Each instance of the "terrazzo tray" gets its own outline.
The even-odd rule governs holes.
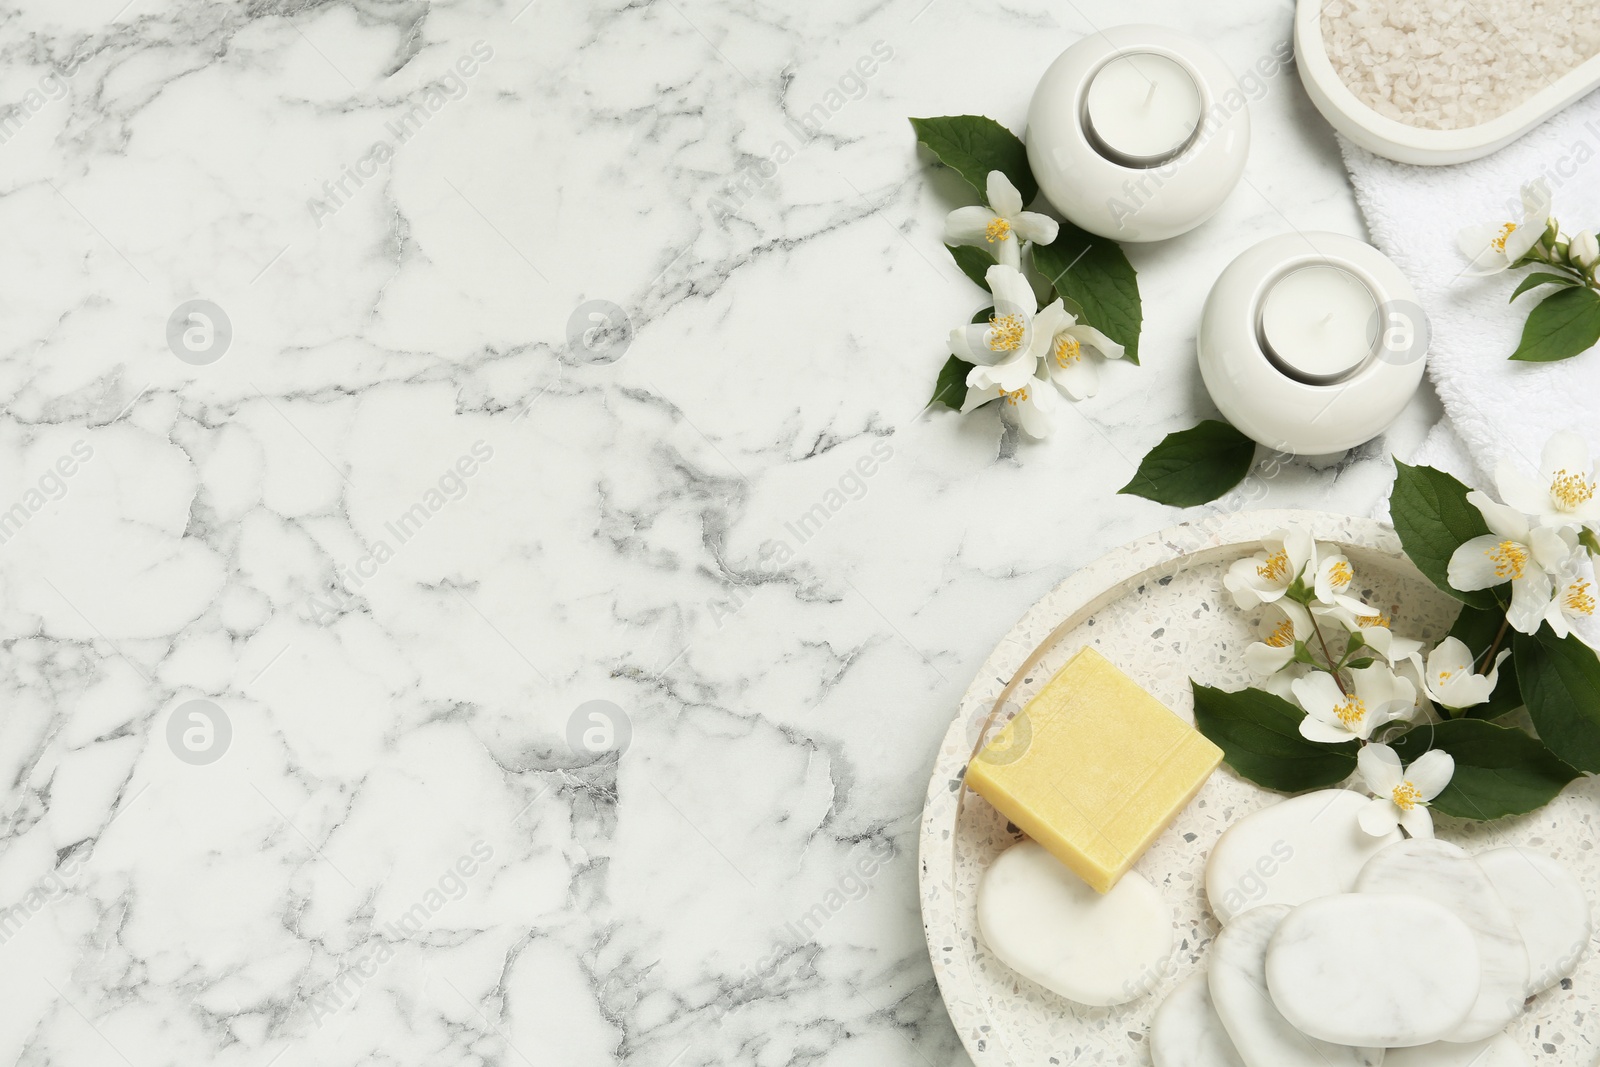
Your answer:
[[[1231,690],[1252,684],[1241,655],[1255,636],[1256,613],[1241,612],[1221,590],[1227,564],[1254,551],[1267,533],[1295,524],[1343,547],[1356,567],[1361,596],[1393,613],[1396,630],[1432,642],[1446,635],[1459,606],[1427,582],[1403,555],[1393,530],[1370,520],[1302,512],[1245,512],[1170,529],[1114,551],[1066,580],[1025,614],[989,657],[967,691],[936,757],[921,825],[919,870],[923,920],[934,971],[955,1026],[977,1067],[1145,1067],[1150,1064],[1147,1037],[1153,1011],[1171,988],[1203,964],[1218,925],[1206,905],[1203,872],[1210,851],[1225,827],[1279,798],[1221,769],[1135,868],[1161,890],[1174,910],[1177,948],[1153,995],[1117,1008],[1089,1008],[1069,1002],[1017,975],[995,959],[976,935],[975,890],[980,874],[1018,835],[983,799],[970,793],[957,818],[961,776],[982,725],[1001,692],[1034,651],[1057,634],[1036,666],[1025,674],[1001,718],[1027,702],[1074,652],[1091,644],[1184,718],[1193,720],[1189,678]],[[1590,889],[1591,907],[1600,893],[1600,779],[1584,777],[1537,813],[1487,824],[1437,817],[1438,835],[1475,852],[1507,843],[1539,848],[1566,863]],[[1594,1067],[1600,1057],[1600,955],[1591,946],[1572,978],[1535,998],[1509,1030],[1537,1067]]]
[[[1469,161],[1489,155],[1526,134],[1548,118],[1600,86],[1600,55],[1596,55],[1495,119],[1465,128],[1446,130],[1414,127],[1378,113],[1355,95],[1337,73],[1327,53],[1321,27],[1321,14],[1327,0],[1297,0],[1294,36],[1296,61],[1302,82],[1313,103],[1334,128],[1361,147],[1397,162],[1425,165],[1445,165]]]

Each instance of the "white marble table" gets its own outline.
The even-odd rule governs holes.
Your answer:
[[[922,413],[950,329],[979,303],[940,247],[941,218],[966,194],[916,150],[906,116],[984,111],[1020,129],[1033,81],[1057,52],[1095,25],[1161,20],[1203,35],[1241,72],[1286,40],[1287,2],[748,4],[344,0],[325,4],[23,0],[0,19],[0,253],[6,354],[0,366],[0,658],[5,684],[0,890],[0,1061],[34,1064],[318,1064],[939,1065],[965,1062],[930,973],[916,906],[914,837],[932,754],[969,676],[1017,615],[1064,576],[1113,546],[1184,516],[1114,492],[1160,436],[1212,414],[1194,366],[1193,335],[1204,293],[1224,263],[1254,241],[1290,227],[1362,232],[1332,138],[1289,70],[1263,84],[1247,181],[1212,224],[1167,246],[1134,250],[1150,315],[1142,368],[1118,367],[1042,446],[1003,435],[993,414]],[[1389,436],[1338,462],[1296,463],[1262,480],[1258,505],[1367,513],[1437,412],[1423,397]],[[621,360],[601,365],[564,358],[569,316],[591,299],[625,308],[635,335]],[[168,343],[168,321],[192,299],[222,309],[231,330]],[[610,701],[620,759],[581,704]],[[891,56],[860,84],[842,78],[877,47]]]

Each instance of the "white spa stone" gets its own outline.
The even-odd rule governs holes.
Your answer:
[[[1371,859],[1358,878],[1357,892],[1423,896],[1447,908],[1471,928],[1476,938],[1482,972],[1477,1002],[1463,1023],[1443,1039],[1462,1042],[1485,1039],[1502,1030],[1523,1010],[1529,973],[1529,957],[1511,913],[1479,865],[1461,848],[1437,839],[1410,839],[1387,847]]]
[[[1479,989],[1479,960],[1474,933],[1446,908],[1422,897],[1373,894],[1341,894],[1318,899],[1298,907],[1281,922],[1268,947],[1264,971],[1274,1005],[1291,1024],[1307,1035],[1339,1045],[1407,1047],[1433,1043],[1456,1030],[1474,1007]]]
[[[1502,1033],[1485,1040],[1466,1043],[1453,1043],[1441,1042],[1409,1048],[1388,1050],[1383,1067],[1529,1067],[1530,1061],[1523,1049],[1508,1034]]]
[[[1529,955],[1530,975],[1525,990],[1530,996],[1549,988],[1572,973],[1589,944],[1593,932],[1591,906],[1580,882],[1564,864],[1539,851],[1523,847],[1509,846],[1481,853],[1474,858],[1510,911]]]
[[[1265,960],[1269,944],[1280,923],[1293,910],[1287,905],[1276,904],[1253,908],[1239,916],[1218,934],[1213,945],[1208,980],[1213,1004],[1245,1067],[1378,1067],[1383,1058],[1383,1049],[1334,1045],[1305,1035],[1288,1022],[1271,1002],[1265,975]]]
[[[1369,799],[1353,790],[1328,789],[1281,801],[1241,819],[1222,834],[1206,865],[1206,890],[1212,912],[1223,924],[1253,906],[1278,903],[1295,905],[1323,896],[1351,891],[1364,864],[1385,846],[1403,839],[1399,830],[1378,838],[1362,831],[1356,818]]]
[[[1245,1067],[1212,1004],[1207,976],[1203,971],[1195,973],[1175,987],[1155,1013],[1150,1031],[1150,1048],[1154,1067]]]
[[[1089,1006],[1111,1006],[1148,994],[1174,949],[1172,910],[1151,882],[1130,870],[1106,895],[1099,894],[1034,841],[1024,840],[1003,852],[984,874],[978,889],[976,912],[981,935],[994,955],[1016,972],[1067,999]]]

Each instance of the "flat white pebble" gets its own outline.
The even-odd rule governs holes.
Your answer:
[[[1316,899],[1297,908],[1281,922],[1270,943],[1265,962],[1267,984],[1275,1006],[1294,1027],[1313,1037],[1340,1045],[1404,1047],[1434,1043],[1463,1023],[1477,1000],[1480,970],[1475,936],[1464,922],[1440,905],[1421,897],[1372,894],[1342,894]]]
[[[1150,1046],[1154,1067],[1245,1067],[1212,1004],[1207,976],[1202,970],[1182,981],[1165,999],[1154,1015],[1150,1035]]]
[[[1403,1049],[1392,1049],[1386,1055],[1383,1067],[1529,1067],[1530,1061],[1524,1050],[1508,1034],[1502,1033],[1485,1040],[1466,1043],[1447,1043],[1443,1042]]]
[[[1065,998],[1091,1007],[1122,1004],[1148,993],[1170,958],[1174,943],[1172,910],[1153,885],[1136,872],[1128,872],[1108,893],[1100,895],[1035,842],[1025,839],[1002,853],[981,877],[976,908],[982,938],[994,955],[1014,971]]]
[[[1475,859],[1510,911],[1529,955],[1530,977],[1525,989],[1530,996],[1549,988],[1573,973],[1593,934],[1591,905],[1580,882],[1564,864],[1540,851],[1511,845],[1476,855]]]
[[[1443,1039],[1458,1042],[1483,1040],[1504,1029],[1524,1008],[1530,960],[1511,913],[1480,866],[1460,848],[1438,839],[1410,839],[1387,847],[1369,861],[1357,881],[1358,892],[1424,896],[1450,910],[1470,928],[1476,937],[1482,974],[1477,1000],[1463,1024]]]
[[[1223,924],[1250,907],[1276,903],[1297,905],[1319,897],[1351,891],[1364,864],[1382,848],[1403,838],[1398,830],[1379,838],[1362,831],[1356,818],[1370,800],[1351,790],[1331,788],[1284,800],[1240,819],[1224,832],[1209,857],[1206,869],[1206,890],[1212,912]]]
[[[1208,979],[1213,1004],[1245,1067],[1378,1067],[1384,1056],[1383,1049],[1343,1046],[1317,1040],[1295,1029],[1272,1004],[1265,976],[1265,962],[1268,946],[1281,921],[1293,910],[1288,905],[1264,905],[1242,913],[1218,934],[1213,944]]]

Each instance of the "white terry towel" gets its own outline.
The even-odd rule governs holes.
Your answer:
[[[1471,224],[1518,220],[1519,189],[1527,181],[1544,176],[1555,196],[1555,214],[1568,234],[1600,227],[1600,95],[1598,91],[1562,112],[1520,140],[1485,159],[1449,167],[1417,167],[1388,161],[1340,139],[1347,167],[1375,244],[1398,264],[1416,288],[1433,327],[1428,372],[1444,405],[1445,417],[1412,459],[1451,471],[1472,485],[1493,489],[1489,476],[1501,459],[1514,459],[1534,473],[1545,440],[1559,429],[1578,431],[1600,450],[1600,347],[1561,363],[1546,364],[1511,362],[1527,316],[1541,290],[1507,302],[1527,268],[1484,279],[1465,275],[1466,261],[1457,248],[1458,231]]]

